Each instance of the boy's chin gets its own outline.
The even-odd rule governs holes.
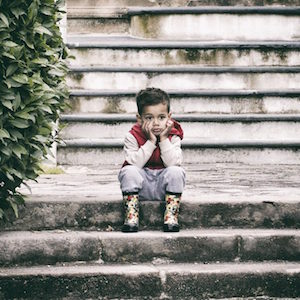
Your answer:
[[[153,132],[153,131],[151,132],[157,137],[159,137],[161,133],[161,131],[157,132]]]

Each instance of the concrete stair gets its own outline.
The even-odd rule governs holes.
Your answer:
[[[1,224],[0,241],[0,294],[3,299],[194,299],[226,299],[239,297],[243,299],[293,299],[299,297],[300,237],[299,229],[300,211],[300,195],[298,187],[299,165],[289,165],[196,164],[185,166],[188,180],[182,203],[180,218],[182,230],[174,234],[161,232],[163,203],[152,201],[141,202],[141,231],[134,234],[124,234],[120,232],[122,221],[122,205],[118,183],[116,179],[119,167],[110,165],[101,168],[71,167],[65,168],[65,173],[60,175],[42,175],[37,183],[30,183],[32,195],[24,186],[21,191],[28,194],[27,204],[20,212],[19,218],[9,223]]]
[[[65,173],[58,175],[44,174],[39,177],[38,182],[29,182],[30,191],[24,186],[19,190],[27,195],[26,207],[21,208],[18,220],[12,217],[9,223],[0,222],[0,299],[244,299],[300,299],[300,196],[299,185],[300,163],[299,114],[300,110],[299,15],[299,1],[241,0],[237,1],[177,0],[173,1],[163,0],[68,0],[68,45],[76,59],[70,61],[71,70],[68,80],[71,89],[70,108],[61,115],[61,137],[63,141],[57,148],[57,162]],[[117,175],[123,161],[122,148],[124,135],[135,121],[136,107],[134,97],[137,91],[148,86],[162,87],[170,93],[174,117],[180,121],[185,131],[183,146],[187,183],[182,202],[180,214],[181,232],[173,234],[161,232],[164,204],[157,201],[140,202],[140,233],[124,234],[120,232],[123,221],[121,196]]]
[[[69,28],[68,45],[75,59],[70,62],[71,68],[68,83],[71,88],[70,104],[72,108],[61,118],[65,126],[61,135],[65,142],[58,149],[58,163],[63,164],[101,164],[99,157],[104,157],[106,162],[122,162],[122,138],[133,122],[136,111],[134,96],[138,90],[150,86],[160,87],[171,93],[171,110],[182,122],[186,138],[183,143],[186,164],[191,162],[197,157],[197,162],[230,162],[257,163],[261,162],[276,163],[283,161],[290,163],[299,163],[299,153],[298,114],[300,106],[298,81],[300,76],[299,59],[299,3],[276,1],[237,1],[233,3],[221,1],[133,1],[111,1],[107,3],[96,1],[77,2],[70,0],[68,8]],[[294,118],[287,121],[287,116]]]

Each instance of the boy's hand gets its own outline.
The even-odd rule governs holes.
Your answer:
[[[160,141],[162,141],[168,138],[169,134],[171,131],[174,125],[173,121],[169,119],[166,124],[166,128],[161,132],[160,137]]]
[[[152,125],[151,121],[145,121],[142,126],[142,129],[148,139],[149,140],[153,143],[156,144],[157,140],[157,137],[153,134],[152,129]]]

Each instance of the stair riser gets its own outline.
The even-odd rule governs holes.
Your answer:
[[[277,122],[253,122],[249,123],[235,122],[181,122],[185,138],[194,138],[200,140],[255,140],[264,139],[277,141],[292,140],[296,140],[300,135],[300,123],[292,122],[279,121]],[[124,138],[133,125],[131,122],[125,122],[113,124],[109,124],[102,122],[71,122],[66,124],[60,135],[61,139],[79,139],[85,138],[89,139],[114,138]]]
[[[88,275],[72,275],[66,274],[59,276],[51,275],[17,276],[1,278],[0,289],[1,297],[3,294],[3,299],[67,299],[71,300],[76,299],[129,299],[134,299],[131,297],[152,297],[159,296],[161,289],[161,285],[159,273],[144,273],[140,274],[135,272],[127,274],[125,272],[122,274],[102,274],[100,271],[100,274]]]
[[[286,233],[282,235],[270,234],[237,235],[228,233],[197,234],[185,236],[165,234],[165,236],[152,236],[128,235],[120,233],[99,234],[95,233],[61,233],[56,234],[43,232],[43,235],[39,233],[32,234],[24,239],[20,236],[13,238],[11,234],[2,235],[0,247],[0,266],[27,265],[45,265],[65,262],[88,261],[100,261],[104,263],[155,263],[156,261],[182,263],[229,262],[264,261],[271,260],[300,261],[300,236]]]
[[[67,82],[70,88],[77,89],[103,89],[124,90],[128,89],[137,90],[152,86],[161,88],[166,90],[170,89],[183,91],[186,89],[212,89],[216,90],[220,89],[243,90],[255,89],[262,90],[271,89],[276,91],[284,89],[295,89],[299,88],[300,77],[300,73],[223,73],[219,74],[211,73],[164,73],[142,72],[133,73],[127,72],[77,72],[69,75]]]
[[[257,97],[253,96],[237,97],[232,96],[224,97],[202,97],[171,97],[171,110],[174,114],[191,113],[214,113],[237,114],[252,114],[250,113],[279,114],[292,113],[296,114],[300,113],[300,97],[269,97],[265,96]],[[71,108],[65,112],[70,114],[75,113],[127,113],[136,114],[137,110],[136,102],[134,96],[72,96],[69,100]]]
[[[284,162],[286,164],[300,164],[300,154],[299,150],[287,149],[263,149],[247,148],[247,147],[239,149],[229,147],[226,149],[217,148],[213,149],[204,148],[200,149],[185,149],[183,152],[184,158],[184,162],[193,164],[194,163],[235,163],[233,162],[251,164],[280,164]],[[76,148],[67,148],[59,148],[57,152],[57,160],[58,164],[67,165],[82,165],[91,166],[107,164],[122,164],[124,160],[124,156],[122,149],[113,147],[111,148],[84,148],[80,147]]]
[[[84,7],[95,8],[103,7],[106,8],[108,7],[117,9],[121,7],[141,6],[145,7],[160,6],[170,7],[189,6],[219,6],[258,6],[258,5],[263,6],[270,5],[283,6],[288,5],[293,6],[299,5],[299,0],[288,0],[284,1],[280,0],[237,0],[212,0],[175,0],[171,1],[167,0],[107,0],[86,0],[82,1],[74,0],[67,0],[67,8],[80,8]]]
[[[269,272],[260,270],[230,272],[217,268],[213,271],[207,271],[181,272],[145,266],[143,271],[130,271],[127,275],[125,271],[116,273],[112,272],[103,273],[97,270],[84,274],[61,274],[25,275],[17,276],[13,275],[1,275],[1,295],[5,299],[13,299],[17,298],[28,299],[97,299],[101,298],[106,299],[162,299],[162,297],[169,299],[205,299],[239,297],[259,297],[263,296],[272,297],[300,297],[299,283],[300,277],[299,270],[287,270]]]
[[[189,39],[210,40],[295,40],[299,39],[300,19],[298,16],[273,15],[245,14],[207,14],[186,14],[148,15],[132,16],[130,26],[131,34],[138,37],[160,39],[182,39],[187,40]]]
[[[274,65],[281,66],[291,66],[300,65],[300,60],[299,53],[295,50],[289,50],[281,49],[279,50],[265,49],[261,51],[248,49],[239,50],[233,49],[208,49],[210,50],[197,49],[116,49],[74,48],[69,52],[77,58],[70,61],[72,66],[133,66],[137,67],[150,66],[213,66],[270,66]]]
[[[86,202],[77,200],[73,202],[61,199],[57,202],[48,201],[40,197],[34,201],[27,200],[26,208],[20,208],[19,218],[10,223],[1,224],[2,229],[7,231],[20,230],[48,230],[61,229],[84,230],[99,230],[103,231],[110,230],[120,230],[123,223],[123,205],[121,201],[114,202],[110,201],[101,202],[97,201]],[[247,202],[233,203],[228,202],[214,203],[208,203],[202,202],[194,203],[183,201],[180,210],[180,224],[182,229],[227,227],[238,228],[299,228],[300,224],[300,206],[298,202],[286,203],[282,202],[276,203],[251,203]],[[161,230],[163,223],[164,204],[158,202],[149,201],[140,203],[140,229],[145,230],[149,229],[154,230]],[[286,197],[281,200],[288,201]]]
[[[76,34],[95,34],[93,33],[102,34],[129,34],[130,27],[128,19],[120,18],[107,18],[109,19],[101,18],[89,18],[91,19],[71,18],[73,19],[68,18],[67,23],[67,31],[68,35]]]
[[[144,15],[128,17],[124,16],[115,18],[111,16],[100,18],[103,13],[99,13],[99,18],[89,17],[82,18],[74,16],[68,18],[67,29],[68,34],[130,34],[137,37],[167,40],[191,40],[195,39],[207,41],[226,40],[230,41],[235,40],[243,41],[250,40],[295,40],[299,39],[299,33],[300,21],[298,16],[246,14],[228,14],[224,13],[206,14],[188,14],[148,15]],[[284,24],[284,26],[278,26],[278,24]],[[114,13],[109,14],[114,16]],[[193,30],[198,27],[198,30]]]

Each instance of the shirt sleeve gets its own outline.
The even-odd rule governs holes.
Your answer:
[[[183,156],[182,158],[181,140],[179,136],[174,135],[171,140],[167,139],[159,143],[159,145],[161,153],[161,157],[166,167],[173,166],[179,166],[182,164]]]
[[[126,136],[125,135],[124,146],[125,160],[130,164],[136,166],[140,168],[143,168],[144,166],[150,158],[153,152],[156,148],[156,145],[152,143],[152,142],[148,140],[143,146],[139,147],[137,142],[135,138],[132,134],[128,132]]]

